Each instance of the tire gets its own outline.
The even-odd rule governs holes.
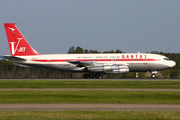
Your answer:
[[[90,76],[88,74],[84,74],[83,76],[84,78],[88,78]]]
[[[95,74],[95,78],[100,78],[100,74]]]
[[[155,74],[152,74],[151,77],[152,78],[154,79],[156,76]]]
[[[89,74],[89,78],[94,78],[94,75],[93,74]]]

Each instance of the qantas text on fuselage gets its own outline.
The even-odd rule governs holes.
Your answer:
[[[174,61],[170,60],[165,56],[156,54],[142,53],[130,53],[96,54],[46,54],[42,55],[33,49],[18,29],[15,23],[4,23],[5,28],[9,45],[11,55],[4,55],[4,56],[8,61],[13,62],[14,65],[22,66],[23,67],[37,67],[49,69],[62,71],[77,72],[84,72],[84,78],[98,78],[103,74],[126,74],[130,72],[148,72],[146,71],[152,72],[152,76],[154,79],[156,71],[158,71],[166,69],[173,67],[176,63]]]

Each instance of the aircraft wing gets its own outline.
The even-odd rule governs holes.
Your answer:
[[[108,63],[94,62],[77,61],[76,61],[69,61],[69,63],[76,64],[78,68],[79,67],[85,67],[84,69],[91,72],[101,72],[113,74],[121,74],[128,73],[129,71],[129,67],[128,67],[129,65],[125,63],[119,63],[121,64],[117,63],[119,64],[112,63]]]
[[[78,68],[79,67],[85,67],[93,65],[93,62],[89,62],[79,61],[69,61],[69,63],[76,64]]]
[[[109,66],[107,65],[111,66],[109,65],[123,66],[130,66],[128,64],[124,63],[119,64],[115,64],[111,63],[112,64],[107,64],[95,62],[91,62],[77,61],[69,61],[69,63],[76,64],[78,68],[79,67],[88,67],[101,66],[107,66],[105,65]]]

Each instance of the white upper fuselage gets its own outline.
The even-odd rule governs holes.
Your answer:
[[[25,59],[27,60],[23,62],[19,62],[11,61],[18,64],[20,64],[30,66],[39,67],[57,70],[66,71],[89,72],[84,70],[85,67],[78,67],[77,64],[69,63],[72,61],[78,61],[87,63],[100,64],[98,63],[117,65],[124,65],[129,67],[129,71],[132,72],[154,71],[157,71],[167,69],[172,67],[175,66],[176,63],[174,61],[168,60],[168,58],[164,56],[155,54],[133,53],[127,53],[129,54],[124,53],[108,54],[104,53],[106,54],[47,54],[43,55],[23,56],[15,56],[21,58]]]

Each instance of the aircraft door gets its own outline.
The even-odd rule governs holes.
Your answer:
[[[147,65],[147,58],[144,58],[143,60],[143,64],[146,65]]]
[[[114,65],[116,63],[116,59],[114,59],[113,61]]]
[[[48,59],[47,61],[47,65],[51,65],[51,59]]]

